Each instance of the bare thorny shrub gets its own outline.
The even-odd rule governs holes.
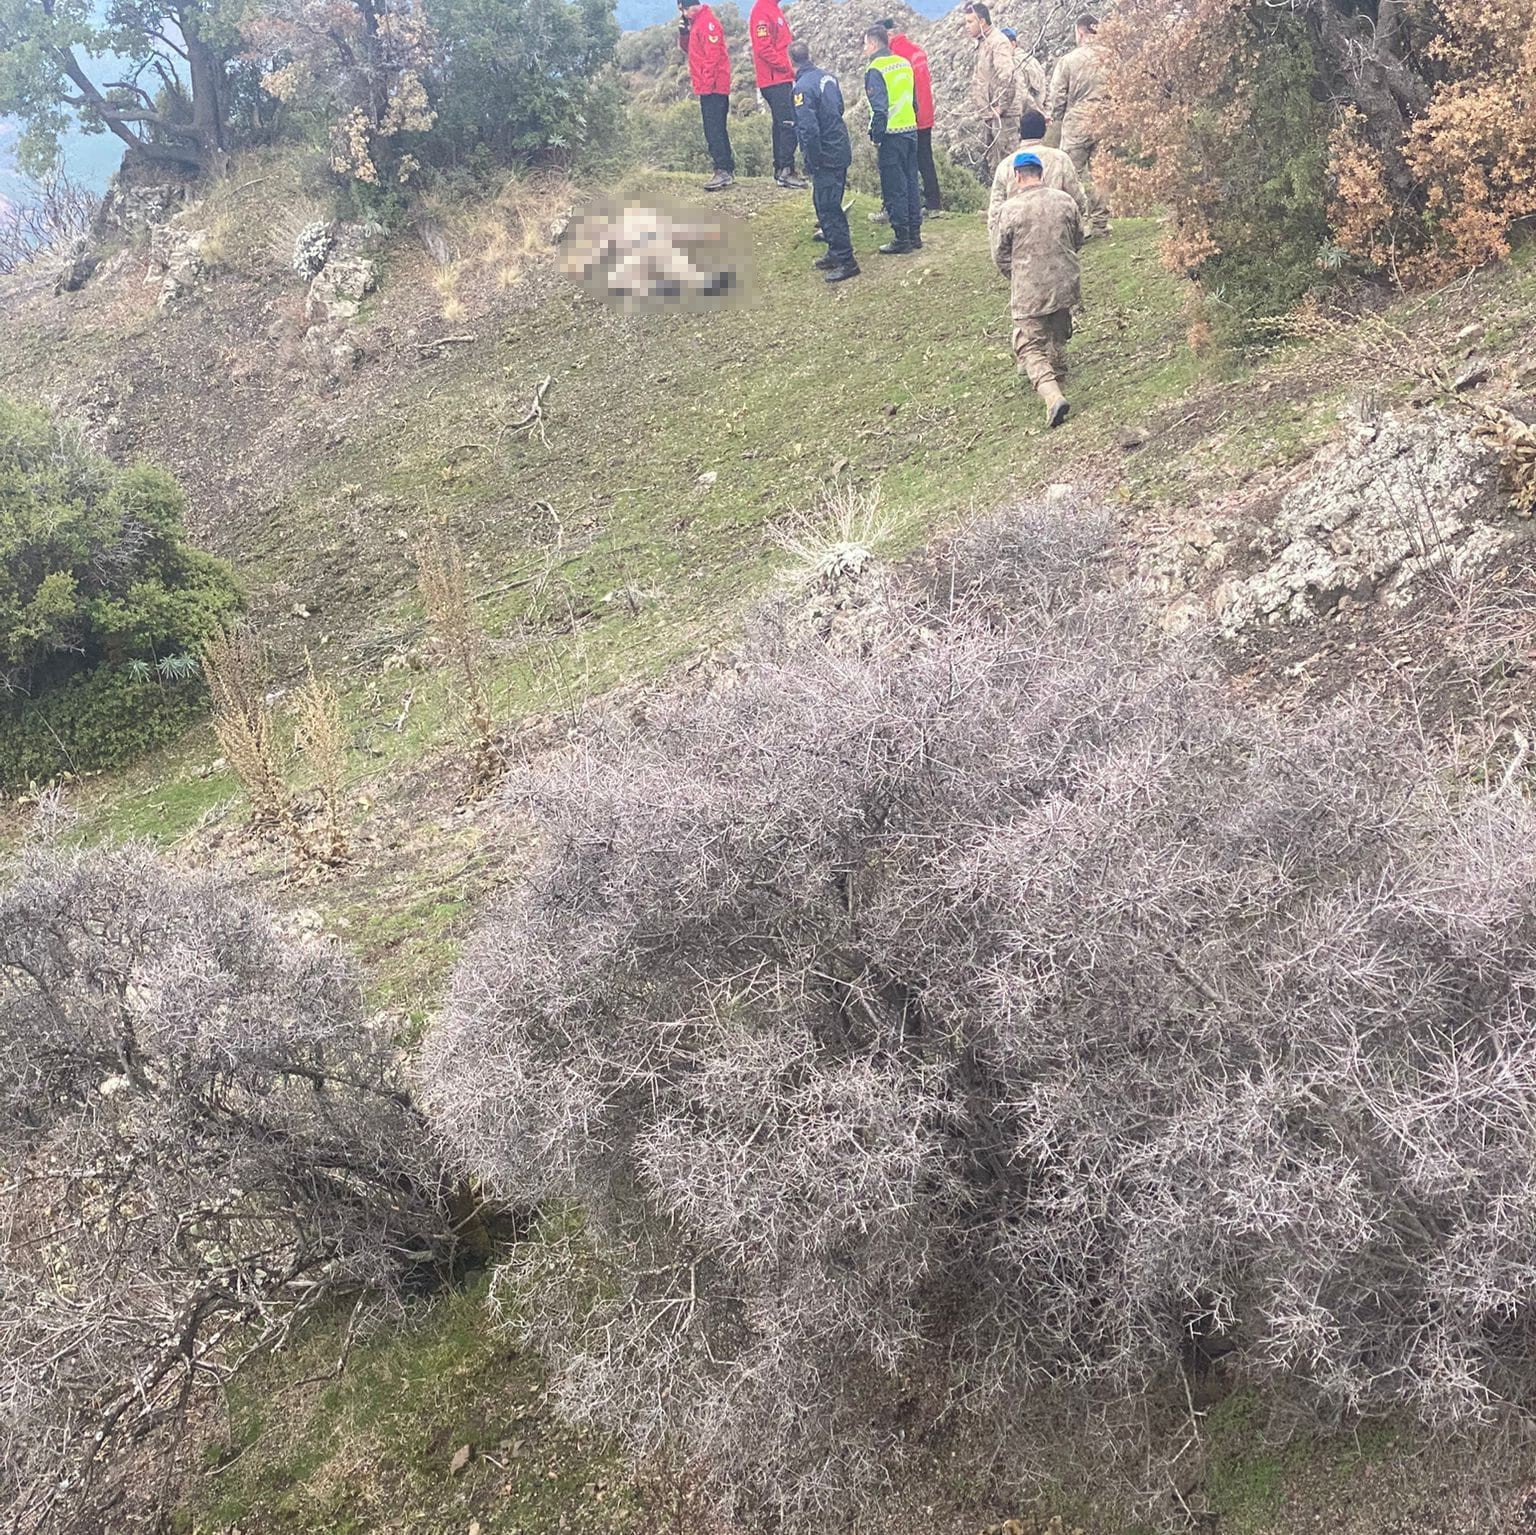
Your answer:
[[[37,258],[77,249],[88,236],[100,202],[94,193],[57,171],[39,181],[30,194],[11,201],[0,199],[0,275],[15,274]]]
[[[728,692],[603,726],[580,747],[516,780],[546,825],[542,862],[467,955],[425,1061],[431,1106],[451,1154],[505,1199],[580,1212],[519,1251],[502,1274],[508,1313],[548,1352],[566,1411],[618,1427],[641,1456],[667,1450],[708,1468],[716,1495],[741,1524],[785,1528],[857,1523],[909,1472],[938,1425],[1014,1451],[989,1462],[1027,1478],[1030,1410],[1054,1399],[1082,1414],[1209,1365],[1281,1385],[1315,1416],[1404,1408],[1449,1425],[1498,1415],[1533,1389],[1536,1029],[1536,815],[1510,790],[1452,801],[1419,742],[1354,706],[1308,721],[1270,718],[1238,704],[1197,642],[1153,642],[1136,598],[1093,590],[1098,519],[1080,510],[1004,520],[909,582],[883,645],[851,656],[766,623],[748,677]]]
[[[452,1234],[422,1122],[397,1077],[394,1043],[363,1017],[358,981],[336,947],[290,934],[225,878],[166,865],[141,848],[80,855],[41,845],[32,848],[0,894],[0,1139],[6,1166],[0,1218],[0,1460],[8,1529],[91,1528],[90,1509],[112,1498],[112,1458],[130,1442],[179,1423],[181,1413],[253,1351],[281,1341],[307,1314],[342,1301],[381,1304],[404,1277],[447,1263]]]
[[[473,608],[462,554],[456,542],[444,533],[434,532],[423,538],[417,548],[418,586],[429,625],[438,646],[459,677],[466,722],[473,740],[471,766],[475,784],[482,788],[494,782],[503,768],[503,757],[496,735],[484,673],[486,646],[485,633]]]

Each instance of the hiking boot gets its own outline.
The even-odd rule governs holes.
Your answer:
[[[828,271],[824,280],[828,283],[838,283],[861,274],[860,269],[856,262],[838,266]]]
[[[1059,386],[1052,382],[1041,386],[1040,392],[1045,403],[1048,428],[1055,428],[1062,424],[1066,419],[1070,409],[1070,403],[1063,394]]]
[[[846,264],[842,259],[827,253],[815,259],[812,264],[813,269],[825,271],[838,269]]]
[[[798,176],[792,169],[775,173],[775,183],[782,188],[790,190],[803,190],[808,188],[811,183]]]
[[[915,252],[920,246],[908,240],[899,237],[887,243],[878,247],[878,253],[884,255],[901,255]]]
[[[711,179],[703,185],[702,189],[708,192],[718,192],[734,184],[735,177],[732,173],[717,169]]]

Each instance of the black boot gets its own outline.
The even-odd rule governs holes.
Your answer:
[[[827,272],[824,280],[828,283],[838,283],[861,274],[860,269],[856,262],[849,262],[848,264],[838,266]]]
[[[911,253],[920,247],[913,243],[905,231],[899,230],[895,232],[895,238],[890,242],[878,247],[878,252],[883,255],[901,255]]]

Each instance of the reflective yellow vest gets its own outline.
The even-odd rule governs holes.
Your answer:
[[[888,97],[887,132],[916,131],[915,90],[914,74],[910,62],[893,54],[888,54],[871,59],[868,67],[879,71],[884,79]]]

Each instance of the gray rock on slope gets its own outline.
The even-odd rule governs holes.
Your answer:
[[[1254,573],[1228,581],[1216,594],[1213,605],[1220,630],[1232,638],[1259,628],[1306,622],[1334,611],[1344,598],[1402,606],[1411,601],[1427,576],[1442,569],[1458,574],[1523,535],[1500,490],[1498,467],[1489,451],[1469,438],[1465,419],[1439,410],[1392,416],[1355,432],[1319,455],[1304,478],[1285,492],[1260,548],[1267,548],[1269,562]]]

